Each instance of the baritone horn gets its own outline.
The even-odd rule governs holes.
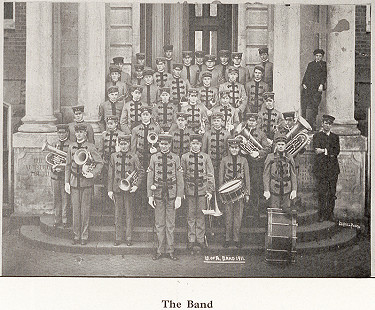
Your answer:
[[[153,132],[149,132],[147,138],[148,143],[150,143],[151,144],[150,153],[153,154],[157,152],[157,150],[155,146],[154,147],[155,142],[156,144],[158,140],[158,135],[157,133],[152,131]]]
[[[135,169],[133,172],[129,173],[129,174],[125,179],[121,179],[119,186],[119,188],[123,191],[129,191],[132,185],[135,181],[137,177],[137,172]]]
[[[80,149],[75,152],[75,153],[73,157],[74,162],[79,166],[82,166],[82,175],[87,178],[93,178],[93,175],[92,170],[94,169],[95,165],[91,153],[89,152],[85,149]]]
[[[50,152],[46,155],[45,159],[47,164],[51,166],[55,166],[56,169],[61,171],[66,165],[66,161],[67,153],[52,146],[46,141],[43,145],[42,147],[42,151],[46,151]]]
[[[240,133],[236,136],[236,138],[240,139],[240,147],[243,152],[246,153],[250,154],[255,151],[259,152],[259,150],[263,149],[262,145],[251,135],[250,131],[246,127],[242,128],[241,124],[240,124],[236,131]]]
[[[286,147],[285,149],[287,153],[293,157],[297,155],[304,147],[310,143],[311,139],[309,135],[308,136],[308,132],[312,130],[311,126],[310,125],[302,116],[298,116],[297,122],[296,123],[292,128],[286,135],[287,141]]]

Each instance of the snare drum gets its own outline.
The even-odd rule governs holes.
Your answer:
[[[239,200],[243,198],[244,196],[243,181],[239,179],[235,179],[228,182],[224,184],[220,187],[218,191],[220,195],[221,199],[224,204],[229,203],[231,203]]]

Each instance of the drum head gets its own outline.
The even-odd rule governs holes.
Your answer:
[[[232,191],[237,189],[241,186],[242,182],[242,180],[236,179],[237,180],[232,180],[222,185],[219,189],[219,193],[224,194]]]

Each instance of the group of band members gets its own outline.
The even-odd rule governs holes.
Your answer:
[[[89,220],[94,181],[100,174],[104,187],[104,195],[109,198],[105,204],[115,204],[115,247],[125,241],[128,246],[132,245],[133,218],[136,201],[141,201],[143,206],[148,203],[155,211],[155,228],[158,241],[157,249],[153,259],[158,260],[165,252],[171,260],[177,260],[174,250],[175,211],[182,205],[187,209],[188,249],[192,251],[196,244],[202,249],[206,249],[205,236],[205,217],[202,211],[215,201],[220,204],[218,189],[230,180],[241,179],[244,187],[244,199],[226,203],[224,208],[226,229],[224,247],[229,247],[232,240],[236,247],[241,248],[240,231],[244,206],[248,205],[258,217],[263,197],[290,213],[290,201],[296,198],[297,186],[294,159],[285,152],[286,134],[294,125],[296,118],[295,112],[281,113],[275,109],[274,93],[268,91],[272,86],[272,81],[265,79],[265,68],[272,68],[272,63],[268,64],[268,51],[260,50],[264,65],[255,66],[252,80],[246,67],[240,67],[241,53],[232,53],[233,66],[229,66],[229,52],[219,51],[220,65],[214,66],[215,56],[207,55],[203,64],[203,53],[196,52],[196,63],[192,65],[193,52],[183,52],[183,64],[173,63],[170,59],[171,46],[165,46],[166,57],[156,59],[157,72],[150,68],[144,68],[144,55],[137,53],[136,83],[123,70],[121,57],[113,58],[114,65],[110,67],[110,80],[108,84],[108,99],[99,106],[100,127],[103,131],[98,147],[94,145],[93,129],[83,118],[84,106],[73,106],[74,122],[67,125],[57,125],[59,140],[55,147],[67,153],[65,169],[57,164],[52,167],[52,176],[56,210],[55,225],[67,225],[66,209],[69,193],[73,210],[73,244],[87,244]],[[315,171],[318,181],[320,220],[332,218],[337,178],[339,172],[337,158],[339,147],[337,136],[329,131],[334,117],[325,114],[323,118],[323,131],[314,135],[313,144],[317,154]],[[240,153],[240,141],[236,136],[246,130],[261,147],[257,150]]]

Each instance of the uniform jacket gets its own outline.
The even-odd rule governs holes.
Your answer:
[[[149,166],[147,170],[147,197],[154,195],[155,199],[162,199],[166,192],[168,195],[168,199],[174,199],[177,197],[182,197],[184,194],[184,186],[183,171],[181,165],[179,156],[173,153],[169,152],[165,154],[159,152],[151,156],[151,157]],[[155,185],[156,189],[153,194],[151,189],[151,185]]]
[[[243,112],[245,111],[247,103],[247,97],[245,89],[243,85],[237,82],[232,83],[230,82],[224,82],[226,83],[222,83],[219,87],[219,93],[223,90],[228,90],[230,91],[229,95],[230,99],[230,102],[233,107],[238,108]]]
[[[258,113],[261,109],[263,105],[264,101],[263,94],[264,92],[268,92],[269,90],[268,84],[263,81],[258,82],[254,80],[252,80],[247,83],[246,82],[245,88],[247,95],[248,99],[248,103],[246,111],[253,113]]]
[[[206,70],[204,70],[212,73],[211,86],[216,87],[218,87],[221,83],[225,82],[225,77],[223,76],[221,71],[215,67],[212,69],[211,70],[206,67]],[[200,72],[199,82],[200,81],[202,81],[202,73],[204,72]]]
[[[150,132],[154,132],[158,134],[160,133],[160,128],[158,125],[151,121],[148,126],[146,126],[142,123],[137,126],[132,130],[131,146],[131,151],[137,155],[141,161],[149,158],[150,154],[150,150],[151,144],[147,142],[147,137]]]
[[[159,89],[157,85],[153,83],[154,84],[146,85],[143,80],[143,82],[141,82],[141,84],[143,87],[143,89],[141,97],[141,101],[145,103],[147,105],[152,107],[153,106],[154,106],[159,98]]]
[[[266,134],[267,138],[273,140],[273,137],[278,125],[284,120],[282,113],[275,109],[275,108],[270,110],[263,106],[261,110],[260,110],[258,114],[258,118],[259,128]]]
[[[292,191],[297,189],[297,180],[295,168],[295,164],[293,158],[285,152],[280,154],[278,152],[274,152],[269,154],[266,159],[264,171],[263,175],[264,191],[270,191],[274,195],[282,195],[288,194]]]
[[[223,82],[224,82],[228,81],[228,68],[231,66],[228,62],[227,65],[224,65],[220,63],[221,64],[217,64],[215,67],[220,73],[221,71],[221,73],[223,77]]]
[[[232,124],[236,129],[236,127],[239,123],[239,116],[238,111],[240,110],[233,107],[230,105],[225,106],[221,104],[217,104],[219,105],[215,105],[211,110],[212,114],[217,113],[215,112],[220,112],[224,114],[224,128],[227,128],[227,123]]]
[[[202,125],[202,123],[206,124],[208,119],[207,112],[208,110],[202,103],[198,102],[197,104],[193,105],[189,104],[181,107],[181,111],[188,114],[187,121],[188,119],[188,121],[187,125],[195,131],[198,131]]]
[[[107,130],[102,133],[100,139],[99,150],[102,156],[104,164],[108,165],[110,160],[111,154],[116,152],[117,136],[122,132],[116,129],[117,130],[111,131]]]
[[[268,84],[270,92],[272,89],[273,91],[273,63],[269,61],[265,61],[267,62],[262,62],[259,64],[257,65],[263,66],[264,70],[265,70],[264,73],[262,80]]]
[[[67,153],[69,148],[70,143],[69,139],[67,139],[63,141],[58,140],[54,145],[54,147]],[[63,170],[59,172],[55,171],[53,171],[51,166],[51,179],[54,180],[59,180],[64,181],[65,173],[65,169],[61,169]]]
[[[125,83],[121,81],[116,82],[110,81],[106,83],[106,89],[107,89],[111,86],[117,86],[119,89],[119,100],[127,98],[129,95],[129,88],[128,84]]]
[[[145,103],[141,101],[135,102],[132,100],[130,101],[125,103],[121,114],[120,122],[121,130],[125,132],[129,130],[131,130],[141,122],[141,107],[146,105]]]
[[[166,62],[165,71],[171,74],[172,74],[173,66],[173,64],[176,62],[172,59],[166,59]]]
[[[99,122],[100,130],[102,131],[106,130],[106,117],[109,115],[117,115],[120,119],[124,105],[124,101],[122,100],[118,100],[114,103],[113,103],[108,100],[99,105]]]
[[[259,150],[259,157],[255,158],[251,157],[250,155],[246,155],[246,156],[249,160],[250,165],[262,166],[264,163],[266,156],[271,152],[272,146],[268,141],[267,138],[266,134],[258,128],[254,128],[250,130],[250,134],[254,137],[256,141],[260,143],[263,148]],[[247,124],[243,125],[246,129],[246,125]]]
[[[238,82],[243,85],[245,86],[247,82],[251,81],[250,80],[250,73],[247,67],[243,67],[241,66],[237,67],[233,66],[238,69],[239,73]]]
[[[131,78],[130,74],[123,70],[126,70],[124,66],[122,69],[121,76],[121,82],[122,82],[128,85],[128,87],[131,83]]]
[[[182,155],[181,161],[181,165],[183,169],[184,180],[185,184],[185,192],[184,192],[186,196],[204,196],[207,192],[212,194],[215,188],[214,171],[211,159],[210,159],[209,155],[202,152],[196,153],[190,151]]]
[[[228,152],[227,143],[228,138],[230,137],[230,133],[223,128],[219,130],[212,128],[210,130],[206,131],[203,137],[202,144],[202,152],[203,152],[209,155],[212,161],[214,168],[217,169],[219,168],[221,159],[226,156]]]
[[[175,102],[179,106],[181,98],[187,96],[187,92],[190,87],[190,86],[189,82],[185,79],[181,77],[177,78],[172,76],[171,81],[170,79],[166,85],[166,87],[170,87],[171,92],[170,95],[170,101]]]
[[[192,65],[188,67],[187,68],[184,64],[182,71],[181,72],[181,78],[189,82],[189,83],[192,87],[196,87],[198,85],[199,81],[199,74],[200,74],[198,66]],[[190,80],[188,77],[188,69],[189,70]]]
[[[178,124],[173,124],[169,132],[170,135],[172,135],[172,141],[171,152],[175,153],[175,154],[179,155],[180,159],[183,154],[188,152],[190,148],[190,135],[194,133],[191,129],[186,126],[185,129],[179,129],[177,125]]]
[[[198,90],[198,97],[201,102],[205,105],[207,109],[211,109],[215,104],[218,104],[219,100],[218,88],[217,87],[209,86],[211,87],[200,86]]]
[[[103,165],[103,161],[94,144],[85,141],[80,145],[76,142],[72,142],[69,147],[67,156],[65,174],[65,183],[69,183],[71,187],[80,187],[78,188],[90,187],[94,185],[94,179],[98,176],[102,169]],[[95,164],[95,168],[91,171],[95,177],[91,178],[85,178],[82,174],[82,166],[77,165],[74,160],[74,153],[80,149],[84,149],[91,154],[93,160]]]
[[[313,61],[308,64],[308,65],[301,84],[305,84],[307,87],[307,91],[317,91],[319,87],[319,85],[321,85],[325,86],[327,81],[327,66],[325,61],[315,62],[317,61]]]
[[[84,121],[79,123],[75,122],[69,123],[69,133],[70,131],[69,139],[71,142],[76,141],[75,131],[74,126],[78,124],[85,125],[87,129],[87,141],[94,144],[94,132],[92,127],[91,124],[88,123]]]
[[[236,156],[228,155],[222,159],[220,165],[219,176],[219,180],[218,189],[224,184],[232,180],[236,179],[240,179],[243,181],[244,185],[245,194],[250,195],[250,179],[248,163],[244,157],[240,156]]]
[[[327,155],[323,154],[316,154],[315,157],[313,169],[314,173],[317,177],[321,177],[326,176],[326,177],[335,176],[340,173],[340,169],[337,157],[340,152],[340,144],[338,135],[331,132],[328,137],[322,130],[313,136],[313,149],[318,148],[327,149]]]
[[[158,72],[158,71],[154,73],[153,77],[156,84],[159,88],[161,87],[165,87],[169,82],[172,78],[172,76],[171,74],[166,72],[167,71],[162,72]]]
[[[109,163],[108,176],[108,191],[119,192],[123,192],[119,187],[121,180],[126,178],[129,174],[136,170],[138,176],[133,179],[132,185],[139,187],[141,184],[144,177],[144,171],[142,166],[137,155],[131,152],[116,152],[111,155]]]
[[[162,101],[158,101],[154,107],[153,110],[153,117],[155,122],[158,123],[161,128],[165,131],[169,131],[170,128],[175,119],[175,113],[177,109],[177,108],[171,101],[167,103],[163,103]]]
[[[142,85],[143,80],[144,82],[143,77],[140,78],[134,77],[132,80],[132,85]]]

